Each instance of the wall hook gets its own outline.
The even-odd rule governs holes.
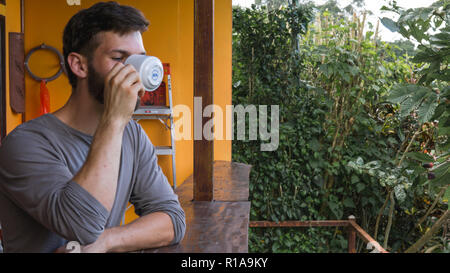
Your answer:
[[[54,80],[60,76],[63,72],[67,74],[65,69],[65,65],[64,58],[60,52],[55,48],[51,46],[49,46],[44,43],[42,44],[32,49],[31,49],[26,57],[24,64],[26,69],[32,78],[39,82],[44,81],[47,83]],[[29,67],[28,63],[31,56],[34,53],[39,50],[49,50],[53,52],[58,56],[60,63],[60,68],[58,72],[53,76],[48,78],[41,78],[32,73]]]

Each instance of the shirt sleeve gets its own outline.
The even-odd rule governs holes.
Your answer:
[[[103,233],[109,214],[108,210],[96,199],[73,180],[73,175],[60,157],[51,146],[51,140],[39,135],[23,132],[9,134],[0,150],[0,190],[17,205],[42,225],[53,232],[70,241],[76,241],[83,245],[91,244]]]
[[[179,203],[178,196],[175,194],[166,177],[158,164],[158,160],[155,152],[155,148],[145,133],[141,126],[137,124],[138,132],[138,140],[139,154],[136,178],[136,182],[133,188],[130,201],[135,207],[135,211],[137,215],[142,216],[156,212],[164,212],[169,215],[172,221],[175,235],[172,244],[180,243],[184,236],[186,227],[185,220],[185,214]]]

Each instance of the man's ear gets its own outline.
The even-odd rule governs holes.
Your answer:
[[[78,77],[83,79],[88,77],[88,67],[87,58],[80,54],[73,52],[69,54],[67,59],[69,66],[74,74]]]

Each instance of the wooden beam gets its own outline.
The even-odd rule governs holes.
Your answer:
[[[194,0],[194,97],[202,98],[202,109],[194,109],[194,113],[202,113],[206,106],[213,104],[213,90],[214,44],[214,0]],[[210,118],[204,118],[202,114],[201,125],[194,116],[194,130],[201,127],[202,137],[194,136],[194,201],[213,201],[213,140],[206,140],[203,136],[203,128]]]

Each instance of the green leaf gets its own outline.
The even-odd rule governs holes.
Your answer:
[[[358,182],[359,182],[359,177],[355,175],[352,175],[351,178],[351,183],[354,184]]]
[[[438,133],[438,134],[442,136],[449,135],[450,135],[450,127],[440,127]]]
[[[416,54],[412,60],[412,62],[417,63],[428,62],[432,63],[431,62],[439,60],[440,56],[439,54],[434,52],[433,50],[427,48],[422,51],[420,51]]]
[[[410,152],[406,154],[406,157],[420,161],[422,163],[430,163],[434,162],[434,158],[428,155],[428,154],[417,152]]]
[[[358,67],[354,66],[350,66],[349,71],[352,76],[353,76],[357,75],[360,71],[360,69]]]
[[[428,88],[421,88],[417,86],[413,86],[415,87],[410,86],[409,90],[411,90],[411,97],[405,101],[401,104],[401,115],[404,117],[410,113],[411,111],[416,110],[419,105],[421,105],[424,99],[429,97],[431,93]],[[433,112],[434,114],[434,109]]]
[[[314,151],[318,151],[320,148],[320,144],[317,138],[313,138],[310,142],[309,144],[310,148]]]
[[[360,157],[358,157],[356,161],[356,164],[360,166],[362,166],[364,163],[363,159]]]
[[[409,91],[405,85],[395,85],[390,91],[390,93],[387,99],[388,99],[389,102],[396,103],[400,103],[410,96],[410,95]]]
[[[422,123],[424,123],[430,120],[434,113],[438,105],[438,103],[434,101],[426,100],[424,102],[418,109],[419,122]]]
[[[439,177],[434,178],[436,179],[431,180],[431,184],[435,186],[440,186],[449,185],[450,183],[450,169],[447,169],[446,173]]]
[[[400,110],[400,116],[403,118],[407,116],[420,105],[421,101],[422,100],[415,100],[411,98],[407,98],[403,103],[402,101]]]
[[[388,97],[388,101],[394,103],[401,103],[405,101],[405,100],[409,98],[413,98],[413,101],[410,103],[413,103],[419,100],[419,104],[422,98],[428,93],[429,93],[430,89],[425,87],[419,86],[412,84],[399,84],[397,85],[396,85],[392,88]]]
[[[447,187],[447,189],[443,197],[444,202],[446,199],[446,201],[448,205],[448,209],[450,210],[450,201],[449,203],[450,197],[450,187]]]
[[[380,20],[382,24],[392,32],[399,32],[400,29],[399,28],[396,22],[395,22],[391,19],[384,17]]]
[[[445,103],[440,103],[437,107],[433,116],[432,119],[435,120],[439,119],[444,112],[445,112],[447,107]]]
[[[360,193],[361,192],[365,189],[365,185],[361,183],[358,183],[356,186],[357,193]]]
[[[405,136],[402,130],[399,130],[398,132],[398,136],[401,142],[403,142],[405,138]]]
[[[348,198],[347,198],[343,201],[343,205],[346,207],[351,208],[356,208],[356,207],[352,199]]]
[[[343,75],[342,76],[345,81],[345,82],[350,83],[350,77],[348,73],[343,73]]]
[[[339,205],[339,204],[333,201],[329,201],[328,204],[330,209],[334,215],[335,215],[336,219],[342,219],[343,213],[342,209]]]
[[[276,253],[279,247],[279,245],[276,241],[272,246],[272,252],[275,253]]]
[[[323,65],[320,65],[319,69],[326,77],[330,77],[330,76],[332,73],[331,69],[330,71],[330,66],[326,64],[321,64]]]
[[[439,33],[435,35],[430,37],[430,42],[435,45],[440,45],[445,47],[446,46],[448,47],[450,44],[450,33]]]
[[[445,175],[445,173],[450,171],[450,162],[446,162],[440,165],[436,168],[433,169],[433,171],[436,176],[436,178],[440,178],[441,176]]]
[[[406,195],[403,185],[399,184],[394,187],[394,192],[395,196],[400,203],[404,202]]]

